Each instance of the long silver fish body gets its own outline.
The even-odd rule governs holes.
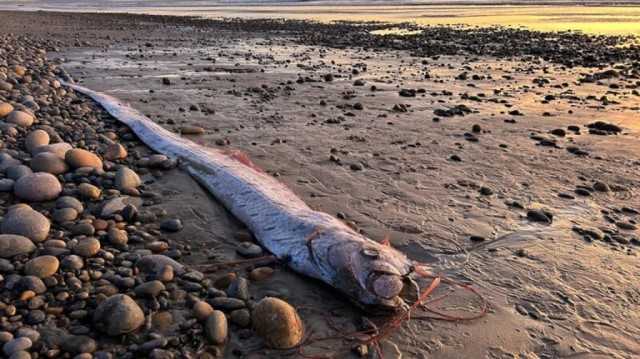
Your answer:
[[[178,160],[190,174],[250,230],[259,243],[294,271],[319,280],[337,289],[364,307],[388,310],[401,309],[407,290],[412,297],[417,287],[409,278],[413,270],[412,262],[403,254],[387,245],[381,244],[365,237],[331,215],[312,209],[280,181],[254,167],[222,151],[199,145],[163,128],[139,112],[111,96],[93,91],[75,84],[65,83],[68,87],[93,99],[115,118],[130,128],[144,143],[157,152]]]

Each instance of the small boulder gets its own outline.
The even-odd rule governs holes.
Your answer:
[[[25,146],[31,154],[36,148],[50,144],[50,138],[49,134],[45,131],[41,129],[36,130],[32,131],[26,136],[25,141]]]
[[[73,247],[73,252],[78,255],[86,258],[95,256],[99,251],[101,247],[100,245],[100,241],[94,238],[87,238],[85,239],[81,239],[75,247]]]
[[[105,151],[104,156],[105,159],[111,161],[122,159],[126,158],[128,153],[125,147],[119,143],[111,143],[113,144],[109,144]]]
[[[304,329],[302,321],[294,308],[283,300],[271,297],[265,297],[255,305],[252,313],[253,325],[254,329],[264,340],[266,344],[270,347],[278,349],[285,349],[293,347],[300,343],[304,334]]]
[[[101,302],[96,309],[93,318],[94,324],[98,329],[111,336],[115,336],[129,333],[134,331],[144,324],[145,318],[143,311],[131,297],[123,294],[116,294]]]
[[[17,206],[11,207],[3,219],[0,225],[0,232],[3,234],[11,234],[20,235],[28,238],[37,243],[45,240],[49,233],[50,227],[50,223],[49,219],[37,211],[26,205]]]
[[[40,146],[35,148],[31,151],[34,156],[40,153],[45,152],[49,152],[53,153],[61,159],[65,159],[66,153],[73,148],[69,143],[60,142],[62,143],[57,143]]]
[[[66,152],[65,157],[65,161],[73,168],[89,167],[97,169],[102,169],[103,167],[102,160],[98,156],[93,153],[86,150],[75,148],[77,149],[72,149]]]
[[[6,121],[22,127],[30,127],[33,123],[35,119],[33,115],[24,111],[14,110],[6,117]]]
[[[43,256],[35,257],[26,263],[24,269],[26,275],[35,276],[39,278],[46,278],[51,276],[56,273],[58,269],[60,264],[57,258],[48,254]]]
[[[142,182],[140,178],[136,172],[125,166],[121,166],[116,173],[115,180],[115,187],[122,191],[129,189],[134,189],[140,186]]]
[[[50,152],[42,152],[33,157],[30,164],[32,170],[36,172],[44,172],[56,175],[65,173],[69,170],[67,163],[55,154]]]
[[[228,325],[226,317],[224,313],[215,309],[212,314],[208,316],[205,322],[205,333],[207,338],[209,342],[215,345],[225,344],[228,334]]]
[[[0,237],[0,258],[10,258],[18,255],[22,255],[30,253],[34,251],[36,247],[30,239],[24,236],[7,234],[2,234]]]
[[[14,110],[14,107],[10,104],[6,102],[0,102],[0,118],[2,118],[6,116]]]
[[[20,178],[14,185],[14,192],[16,196],[24,200],[34,202],[39,202],[52,200],[58,197],[62,190],[62,186],[56,177],[48,173],[38,172]]]

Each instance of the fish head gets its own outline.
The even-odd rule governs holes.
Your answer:
[[[360,304],[368,309],[374,309],[378,311],[396,311],[404,307],[407,301],[411,301],[416,297],[417,287],[410,277],[413,270],[412,262],[403,254],[389,246],[379,244],[372,241],[353,243],[347,251],[343,247],[339,256],[345,259],[346,269],[336,273],[349,288],[342,288]]]

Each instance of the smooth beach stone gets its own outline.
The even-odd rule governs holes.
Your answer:
[[[137,208],[138,207],[142,206],[142,200],[136,197],[123,196],[117,197],[110,200],[103,205],[101,212],[101,217],[108,218],[119,212],[123,211],[127,206],[131,205]]]
[[[18,166],[22,164],[19,160],[13,158],[9,155],[5,153],[0,158],[0,171],[5,172],[9,168],[14,166]]]
[[[101,247],[98,239],[92,238],[88,238],[84,239],[81,239],[75,247],[73,247],[73,252],[78,255],[86,258],[95,256],[99,251]]]
[[[45,131],[41,129],[36,130],[32,131],[26,136],[25,141],[25,146],[30,153],[33,153],[34,150],[39,147],[48,145],[50,142],[50,138],[49,134]]]
[[[33,156],[34,156],[40,153],[47,152],[53,153],[60,158],[64,160],[67,152],[73,148],[69,143],[59,142],[61,143],[50,144],[41,146],[34,148],[31,152]]]
[[[143,273],[147,275],[151,275],[155,276],[162,272],[165,266],[169,266],[173,268],[174,272],[178,275],[182,275],[185,271],[184,266],[171,258],[163,255],[156,254],[144,256],[135,263],[136,267]]]
[[[95,326],[100,330],[111,336],[115,336],[132,332],[139,328],[144,323],[145,319],[144,313],[135,301],[129,296],[122,294],[117,294],[108,298],[99,304],[95,311],[93,318]]]
[[[0,234],[0,258],[9,258],[13,257],[17,255],[22,255],[30,253],[34,251],[36,247],[32,241],[28,238],[23,236],[18,235],[4,234]]]
[[[16,196],[24,200],[35,202],[39,202],[52,200],[58,197],[62,190],[62,186],[56,177],[48,173],[38,172],[20,178],[14,185],[14,192]]]
[[[26,263],[24,269],[26,275],[30,275],[35,276],[41,278],[46,278],[51,276],[56,273],[60,265],[59,261],[56,257],[49,255],[45,255],[43,256],[35,257]]]
[[[13,191],[14,185],[15,185],[15,181],[11,179],[5,178],[1,179],[0,180],[0,192],[9,192]]]
[[[5,355],[10,356],[16,352],[23,351],[29,349],[33,344],[29,338],[23,337],[21,338],[17,338],[10,341],[4,344],[3,351]]]
[[[183,135],[200,135],[205,133],[205,129],[201,127],[197,126],[187,125],[180,128],[180,133]]]
[[[251,317],[250,313],[248,309],[239,309],[231,312],[230,315],[231,322],[237,325],[242,328],[244,328],[248,327],[251,323]]]
[[[18,165],[16,166],[12,166],[7,168],[6,171],[6,176],[11,179],[15,181],[27,175],[29,175],[33,173],[33,171],[28,167],[24,165]]]
[[[75,354],[79,354],[81,353],[89,355],[97,350],[97,344],[95,340],[90,337],[83,335],[68,335],[64,336],[64,340],[61,341],[60,345],[62,349],[66,352]],[[91,358],[91,356],[88,357]]]
[[[269,278],[273,275],[274,271],[274,269],[270,267],[260,267],[253,269],[249,274],[249,279],[253,281],[261,281],[265,280]]]
[[[86,199],[95,200],[99,199],[102,193],[101,189],[91,184],[87,183],[83,183],[78,186],[78,192],[80,196]]]
[[[75,209],[78,213],[82,213],[84,211],[84,207],[82,203],[77,199],[73,197],[69,196],[61,196],[56,200],[55,204],[57,209],[67,208],[71,208]]]
[[[82,258],[76,255],[70,255],[65,257],[64,257],[61,262],[61,267],[66,270],[78,270],[83,268],[84,266],[84,262]]]
[[[30,127],[33,123],[35,119],[34,116],[24,111],[14,110],[10,114],[6,116],[6,121],[22,127]]]
[[[78,218],[78,213],[75,209],[71,208],[58,208],[53,211],[51,217],[55,223],[63,223],[73,221]]]
[[[47,288],[43,281],[39,278],[35,276],[27,275],[20,278],[19,282],[17,283],[18,289],[24,291],[31,290],[37,294],[41,294],[45,292]]]
[[[115,186],[120,190],[133,189],[139,187],[142,183],[141,179],[136,172],[125,166],[120,166],[115,176]]]
[[[283,349],[294,347],[302,340],[304,333],[304,326],[296,310],[290,305],[281,299],[270,297],[265,297],[257,303],[253,309],[252,314],[253,327],[257,334],[261,336],[267,345],[272,348]]]
[[[10,104],[6,102],[0,102],[0,118],[2,118],[6,116],[14,110],[14,107]]]
[[[110,227],[107,233],[108,237],[110,243],[118,247],[120,247],[125,246],[128,242],[128,235],[126,231],[125,230],[121,230],[115,227]]]
[[[56,175],[66,173],[69,169],[67,163],[55,154],[50,152],[43,152],[38,154],[33,157],[30,163],[31,169],[36,172],[43,172],[50,173]]]
[[[225,315],[222,311],[214,310],[212,314],[207,317],[204,324],[206,336],[209,342],[216,345],[224,344],[226,342],[228,334],[228,323]]]
[[[171,232],[177,232],[181,230],[182,230],[183,226],[182,221],[179,219],[167,219],[163,221],[162,221],[159,227],[163,230]]]
[[[97,169],[102,169],[103,165],[101,159],[95,154],[86,150],[75,148],[77,149],[72,149],[66,152],[65,156],[65,160],[72,168],[76,168],[89,167]]]
[[[0,91],[10,91],[13,89],[13,85],[10,83],[0,79]]]
[[[163,283],[157,280],[151,280],[153,281],[146,282],[137,286],[134,290],[137,297],[155,297],[159,295],[162,291],[166,290],[166,289]]]
[[[208,303],[204,301],[199,300],[194,304],[192,309],[195,317],[199,320],[201,321],[206,319],[207,318],[212,314],[214,310],[212,306]]]
[[[119,143],[113,143],[108,145],[103,156],[106,160],[112,161],[126,158],[128,154],[126,148],[122,145]]]
[[[50,226],[50,222],[48,218],[40,213],[25,205],[25,206],[14,207],[10,208],[8,213],[4,217],[0,226],[0,232],[3,234],[14,234],[26,237],[37,243],[45,240],[49,234]]]
[[[12,67],[15,74],[21,77],[25,75],[27,71],[27,68],[21,65],[16,65]]]

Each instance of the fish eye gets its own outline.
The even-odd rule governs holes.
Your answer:
[[[374,259],[379,257],[379,253],[377,249],[371,248],[363,248],[361,252],[365,257],[372,258]]]

